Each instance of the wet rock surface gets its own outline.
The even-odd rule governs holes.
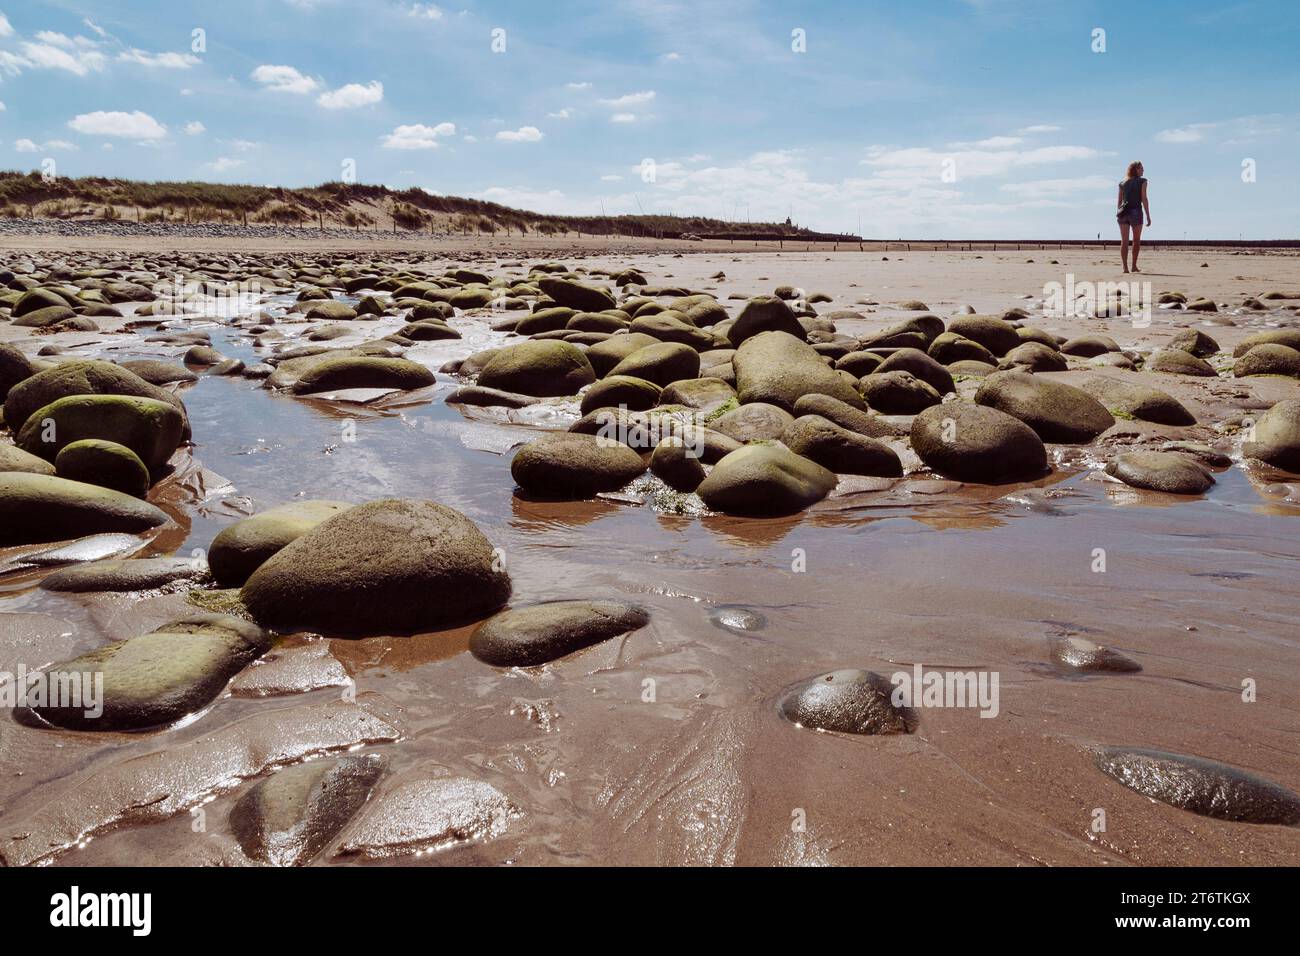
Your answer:
[[[622,634],[642,628],[649,622],[649,615],[642,607],[624,602],[607,600],[569,600],[552,602],[504,611],[487,620],[477,628],[470,640],[470,650],[478,660],[500,667],[525,667],[543,664]]]
[[[789,721],[812,730],[860,735],[888,735],[909,733],[916,718],[906,709],[895,705],[891,699],[895,686],[881,675],[866,670],[842,669],[811,678],[789,691],[779,702],[780,713]]]

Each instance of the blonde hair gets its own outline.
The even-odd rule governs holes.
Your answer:
[[[1143,166],[1140,161],[1134,161],[1129,163],[1126,172],[1126,178],[1131,179],[1137,177],[1139,168]]]

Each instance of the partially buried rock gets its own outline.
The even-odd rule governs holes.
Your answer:
[[[472,385],[458,388],[447,397],[446,402],[453,405],[459,404],[486,407],[521,408],[536,404],[541,400],[530,396],[480,386]]]
[[[629,447],[616,435],[591,435],[574,432],[552,433],[529,443],[518,451],[511,463],[511,476],[524,491],[546,497],[576,499],[591,497],[598,493],[617,490],[645,471],[645,465],[640,455]]]
[[[504,604],[512,590],[510,580],[490,542],[468,518],[451,508],[426,500],[386,499],[358,505],[324,521],[277,552],[256,570],[241,590],[242,601],[256,620],[281,630],[310,629],[323,633],[355,636],[410,633],[436,629],[483,616]]]
[[[0,473],[11,472],[22,472],[46,475],[55,475],[55,466],[47,461],[21,449],[0,441]]]
[[[491,839],[504,833],[519,811],[502,792],[487,783],[467,778],[436,778],[409,782],[379,797],[374,808],[346,833],[338,855],[381,858],[427,850],[445,848],[460,842]]]
[[[1173,374],[1180,374],[1201,377],[1216,377],[1217,373],[1209,363],[1191,353],[1178,348],[1167,348],[1153,354],[1147,361],[1147,368],[1152,371]]]
[[[974,397],[977,404],[1003,411],[1028,424],[1044,441],[1066,443],[1088,443],[1115,423],[1110,412],[1087,392],[1061,382],[1046,379],[1034,374],[1015,371],[1004,371],[985,377]]]
[[[435,376],[427,367],[407,359],[371,357],[342,357],[328,360],[314,366],[293,384],[293,391],[298,394],[307,394],[354,388],[388,388],[404,390],[418,389],[434,384]]]
[[[879,438],[901,435],[900,429],[881,417],[862,410],[832,397],[824,395],[813,394],[803,396],[794,404],[794,416],[818,415],[829,420],[846,429],[871,438]]]
[[[1277,375],[1300,379],[1300,351],[1285,345],[1273,343],[1263,343],[1253,347],[1238,359],[1233,366],[1233,376],[1238,377],[1257,375]]]
[[[115,442],[98,439],[82,439],[66,445],[56,456],[55,465],[59,477],[93,484],[142,498],[147,494],[150,484],[149,471],[137,455],[129,448]]]
[[[963,402],[955,402],[927,409],[912,420],[911,446],[925,464],[940,475],[958,480],[993,484],[1035,480],[1047,472],[1046,452],[1042,441],[1034,431],[1018,419],[995,409]]]
[[[1124,747],[1106,747],[1098,750],[1095,760],[1100,770],[1126,787],[1147,797],[1196,814],[1227,821],[1292,826],[1300,824],[1300,795],[1268,780],[1228,765],[1202,758],[1142,748]]]
[[[241,586],[261,564],[284,547],[324,521],[352,507],[351,503],[329,500],[303,500],[281,505],[239,521],[223,529],[214,539],[210,547],[209,559],[214,577],[221,587],[228,588]]]
[[[1128,673],[1139,672],[1142,668],[1138,663],[1125,655],[1106,646],[1100,645],[1081,637],[1069,636],[1054,640],[1052,646],[1052,656],[1061,665],[1072,670],[1079,671]]]
[[[835,487],[837,480],[833,472],[780,446],[765,444],[755,444],[743,447],[723,457],[697,489],[697,493],[709,508],[729,514],[746,515],[781,515],[795,513],[821,500]]]
[[[195,558],[166,557],[98,561],[62,568],[45,577],[40,584],[42,590],[83,593],[96,592],[131,592],[156,589],[178,582],[194,582],[207,578],[209,571],[206,562]]]
[[[29,711],[48,724],[75,730],[138,730],[170,724],[208,705],[225,687],[231,677],[271,646],[271,637],[252,623],[229,616],[202,614],[169,623],[152,632],[109,644],[73,659],[49,666],[45,672],[80,678],[83,693],[80,701],[61,700],[30,704]],[[102,688],[102,698],[88,704],[85,693],[92,688]]]
[[[231,830],[245,853],[254,860],[276,866],[293,866],[307,863],[328,845],[365,804],[386,768],[386,759],[377,753],[314,760],[279,770],[254,785],[233,807],[230,814]]]
[[[1176,452],[1136,451],[1123,454],[1106,466],[1106,473],[1133,487],[1173,494],[1194,495],[1203,493],[1215,483],[1214,476],[1193,458]]]
[[[609,600],[565,600],[512,609],[498,614],[481,624],[470,639],[469,650],[479,660],[500,667],[525,667],[543,664],[624,633],[644,627],[650,618],[642,607],[625,602]]]
[[[782,441],[790,450],[839,474],[897,477],[903,474],[901,462],[896,452],[883,442],[849,430],[819,415],[806,415],[795,420],[782,436]]]
[[[1143,386],[1106,378],[1098,378],[1085,383],[1084,390],[1096,398],[1113,413],[1120,413],[1139,420],[1175,426],[1196,425],[1196,419],[1181,403],[1163,391]]]
[[[885,735],[910,733],[915,720],[907,709],[896,705],[893,700],[894,685],[885,677],[870,671],[855,669],[841,669],[809,679],[796,686],[781,699],[779,709],[784,717],[797,725],[820,731],[865,735]]]
[[[1300,474],[1300,400],[1291,399],[1279,402],[1261,416],[1255,426],[1254,441],[1243,443],[1243,454],[1284,470]]]
[[[47,475],[12,472],[0,474],[0,546],[7,545],[51,542],[108,532],[141,532],[164,524],[169,520],[167,514],[153,505],[132,496],[98,486]]]

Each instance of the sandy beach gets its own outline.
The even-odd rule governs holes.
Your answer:
[[[165,386],[183,401],[191,434],[146,497],[168,517],[128,557],[209,556],[216,534],[245,518],[297,500],[431,499],[466,516],[506,558],[512,610],[559,599],[614,600],[643,608],[649,623],[537,666],[492,667],[467,650],[482,619],[408,634],[341,636],[292,627],[188,717],[161,729],[80,731],[8,719],[0,740],[0,854],[9,864],[257,864],[243,831],[252,788],[284,770],[347,753],[378,756],[385,768],[363,809],[342,822],[307,861],[315,865],[632,864],[847,865],[1297,865],[1297,828],[1201,814],[1136,792],[1097,768],[1104,748],[1145,748],[1218,762],[1300,792],[1300,667],[1295,634],[1300,478],[1242,454],[1250,425],[1277,403],[1298,397],[1295,376],[1233,374],[1234,348],[1250,335],[1300,324],[1300,255],[1294,250],[1146,248],[1140,275],[1121,276],[1114,247],[946,251],[789,249],[752,251],[695,243],[486,239],[394,242],[62,239],[7,237],[0,263],[8,269],[207,274],[235,279],[264,266],[293,273],[225,315],[138,318],[139,302],[122,302],[91,331],[51,331],[0,322],[0,342],[49,361],[161,359],[178,366],[194,343],[151,336],[201,332],[222,357],[253,367],[333,326],[328,348],[349,349],[408,328],[409,312],[367,285],[345,292],[338,276],[478,272],[522,286],[546,262],[625,301],[641,289],[610,278],[634,268],[668,305],[681,294],[714,296],[733,321],[751,299],[791,285],[795,307],[834,325],[823,341],[863,341],[910,318],[1027,313],[1017,323],[1063,341],[1107,335],[1119,352],[1061,355],[1065,369],[1031,376],[1106,395],[1098,380],[1156,388],[1192,414],[1195,424],[1169,425],[1121,414],[1092,441],[1044,441],[1049,471],[1031,480],[990,483],[947,479],[925,465],[908,439],[912,415],[887,415],[902,477],[847,475],[810,506],[772,517],[723,513],[646,475],[620,490],[558,501],[519,489],[510,468],[520,446],[577,422],[580,397],[565,394],[513,409],[446,402],[475,377],[454,371],[468,356],[528,339],[492,326],[530,313],[456,307],[445,321],[458,336],[399,345],[400,356],[436,374],[432,386],[380,393],[300,394],[190,363],[196,382]],[[120,593],[51,591],[38,586],[55,567],[23,563],[51,541],[0,549],[1,670],[38,669],[206,610],[248,616],[228,590],[200,580]],[[789,690],[818,674],[858,668],[886,675],[921,670],[997,675],[997,708],[917,706],[910,733],[818,732],[781,714]],[[1223,455],[1204,494],[1169,494],[1131,486],[1104,472],[1120,454],[1163,449],[1169,441],[1197,443]],[[1120,315],[1054,315],[1044,304],[1053,283],[1138,282]],[[1217,342],[1208,377],[1150,370],[1152,354],[1189,329]],[[375,294],[384,314],[345,319],[305,318],[299,293],[318,279],[332,301],[353,306]],[[1070,638],[1106,646],[1141,668],[1130,672],[1069,668],[1059,654]],[[1215,311],[1131,307],[1168,291],[1218,304]],[[958,373],[946,401],[972,403],[984,376]],[[458,796],[425,790],[449,779],[485,789]]]

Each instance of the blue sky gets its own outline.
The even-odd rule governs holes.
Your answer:
[[[359,181],[485,198],[539,211],[588,214],[657,211],[743,219],[785,219],[818,228],[884,237],[1083,237],[1114,232],[1114,188],[1130,158],[1145,161],[1156,238],[1295,238],[1300,220],[1300,62],[1300,5],[1293,0],[1098,2],[1079,0],[929,0],[802,3],[735,0],[604,0],[600,2],[388,2],[381,0],[227,0],[212,2],[0,2],[0,168],[35,169],[52,157],[60,174],[306,185],[340,178],[350,158]],[[1253,160],[1254,182],[1242,182],[1246,160]]]

